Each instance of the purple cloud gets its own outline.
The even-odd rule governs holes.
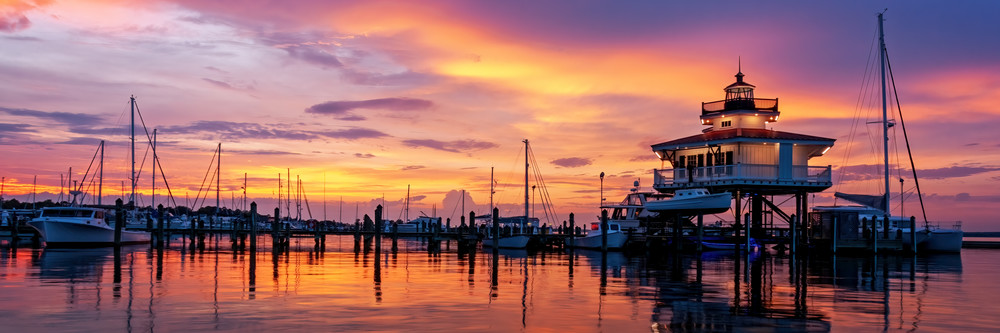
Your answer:
[[[363,153],[365,154],[359,153],[355,153],[354,156],[358,158],[373,158],[376,156],[370,153]]]
[[[987,172],[1000,171],[1000,167],[988,166],[952,166],[950,167],[931,169],[917,169],[917,176],[923,179],[940,179],[959,178]],[[843,166],[836,169],[836,172],[840,174],[834,178],[837,181],[862,181],[882,178],[881,171],[883,167],[882,165],[867,164],[861,165]],[[913,173],[908,169],[903,170],[904,176],[908,177]]]
[[[499,147],[496,143],[471,140],[441,141],[430,139],[414,139],[410,140],[404,140],[402,143],[410,147],[424,147],[439,150],[458,153],[470,151],[475,151]]]
[[[227,83],[222,81],[219,81],[207,78],[203,78],[201,79],[217,87],[228,89],[232,90],[236,88]]]
[[[348,112],[357,109],[378,109],[396,111],[401,111],[420,110],[429,108],[435,104],[428,100],[409,98],[383,98],[357,101],[330,101],[314,105],[304,110],[308,113],[321,114],[340,116],[354,116]]]
[[[592,160],[588,158],[570,157],[572,158],[565,158],[557,159],[550,162],[553,164],[561,167],[572,168],[586,166],[592,164]]]
[[[284,48],[284,49],[290,56],[319,66],[325,69],[330,68],[339,68],[344,65],[333,55],[317,47],[307,46],[289,46]]]
[[[326,138],[345,139],[351,140],[355,139],[383,137],[388,135],[375,130],[363,128],[353,128],[331,131],[311,131],[298,129],[294,126],[286,124],[266,124],[244,123],[224,121],[198,121],[187,125],[163,127],[160,131],[164,133],[204,135],[208,137],[236,141],[240,139],[276,139],[299,140],[310,140]]]
[[[349,128],[351,129],[340,130],[334,131],[322,132],[322,135],[330,138],[351,139],[376,138],[388,136],[388,134],[375,130],[371,129],[361,128]]]
[[[400,169],[401,170],[405,171],[410,170],[416,170],[425,168],[425,166],[421,165],[408,165],[410,166],[405,166]]]
[[[100,117],[93,115],[80,113],[60,112],[52,112],[24,109],[0,107],[0,111],[15,116],[22,116],[31,117],[59,122],[60,123],[74,125],[94,125],[104,122]]]
[[[0,13],[0,32],[12,33],[26,29],[32,25],[29,19],[21,13],[15,12],[10,13]]]

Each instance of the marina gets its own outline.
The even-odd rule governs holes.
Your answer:
[[[994,102],[1000,95],[988,70],[997,67],[992,4],[973,2],[961,9],[903,4],[898,12],[863,4],[744,3],[704,4],[586,2],[357,2],[247,3],[236,6],[166,0],[154,3],[17,1],[0,5],[0,48],[16,50],[0,62],[0,97],[0,331],[7,332],[872,332],[993,332],[999,328],[1000,233],[996,225],[1000,156],[994,132],[1000,121]]]

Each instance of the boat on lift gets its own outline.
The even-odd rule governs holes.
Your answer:
[[[675,191],[673,197],[668,199],[654,200],[645,202],[645,209],[650,211],[657,212],[673,213],[685,215],[697,215],[721,213],[730,209],[732,199],[732,195],[728,192],[712,194],[707,189],[701,188],[693,188],[691,189],[684,189]]]

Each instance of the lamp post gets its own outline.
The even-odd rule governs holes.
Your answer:
[[[605,176],[605,172],[601,172],[599,176],[600,178],[600,206],[603,206],[604,199],[603,192],[603,180]]]

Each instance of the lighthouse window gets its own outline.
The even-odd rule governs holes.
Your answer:
[[[721,122],[721,127],[731,127],[732,125],[732,121],[728,120]]]

